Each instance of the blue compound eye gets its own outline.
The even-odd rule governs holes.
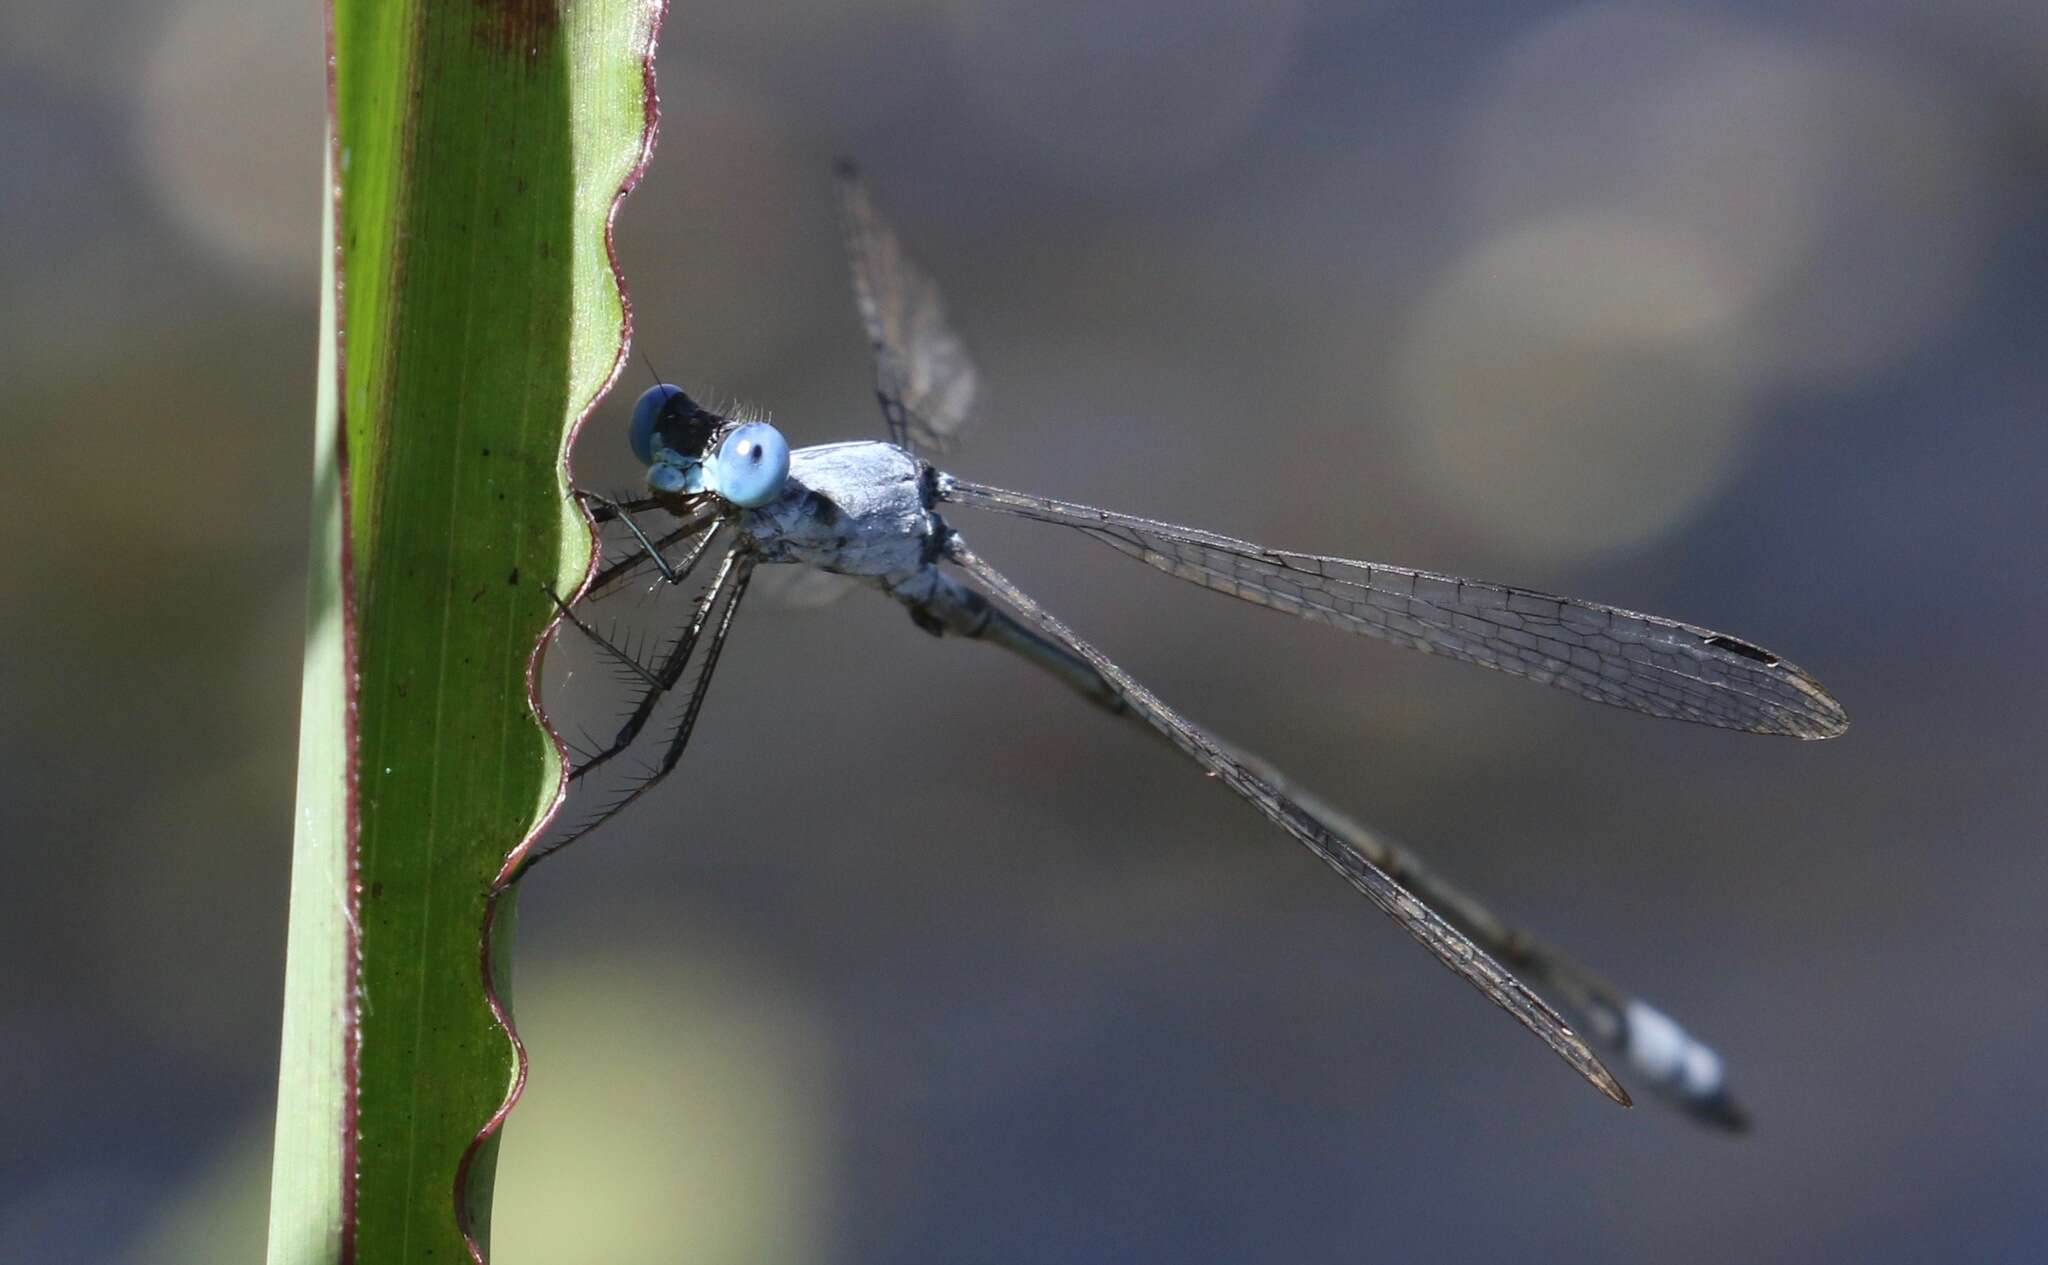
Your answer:
[[[789,470],[790,451],[787,443],[776,428],[766,422],[748,422],[733,428],[723,439],[706,465],[706,487],[732,504],[744,508],[756,508],[773,502],[780,494]]]
[[[650,388],[639,397],[632,414],[629,436],[633,452],[643,463],[652,464],[657,447],[675,445],[659,443],[659,439],[667,430],[678,433],[667,438],[679,441],[682,427],[676,424],[686,419],[697,407],[679,387],[664,383]]]

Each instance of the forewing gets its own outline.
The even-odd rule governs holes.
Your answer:
[[[974,419],[980,379],[963,341],[948,321],[938,287],[902,249],[894,231],[879,216],[855,167],[842,162],[837,169],[841,211],[857,307],[869,341],[877,397],[895,444],[929,452],[945,451]]]
[[[954,537],[948,555],[1024,618],[1087,663],[1137,712],[1164,736],[1327,863],[1447,965],[1549,1045],[1551,1049],[1610,1098],[1628,1106],[1629,1096],[1586,1044],[1553,1009],[1468,938],[1389,877],[1308,808],[1231,753],[1222,743],[1171,709],[1100,652],[1080,638]]]
[[[1196,529],[950,479],[939,485],[944,500],[1070,526],[1134,558],[1191,583],[1290,614],[1556,686],[1589,699],[1647,714],[1740,730],[1812,739],[1838,736],[1848,725],[1840,704],[1803,669],[1741,639],[1680,621],[1520,588],[1396,566],[1278,550]]]

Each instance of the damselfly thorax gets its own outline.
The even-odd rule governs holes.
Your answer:
[[[942,557],[946,527],[935,510],[938,476],[931,466],[897,445],[876,441],[858,441],[801,448],[793,452],[783,495],[742,515],[737,525],[762,562],[803,564],[838,574],[873,580],[892,593],[902,597],[929,588],[929,576]]]

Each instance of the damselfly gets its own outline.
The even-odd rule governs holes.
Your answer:
[[[905,254],[849,165],[837,176],[858,312],[869,339],[877,395],[889,438],[795,449],[767,421],[709,411],[675,386],[659,384],[639,398],[630,427],[632,450],[647,467],[647,495],[620,501],[580,492],[596,521],[618,521],[636,541],[634,553],[599,570],[586,594],[595,598],[637,574],[676,586],[711,567],[679,636],[655,662],[643,663],[571,613],[570,620],[620,661],[643,688],[614,741],[586,754],[570,775],[577,783],[633,746],[665,697],[689,679],[680,717],[646,776],[581,827],[533,855],[535,861],[613,815],[677,767],[692,735],[721,651],[758,565],[794,565],[853,578],[902,603],[921,630],[991,642],[1042,668],[1108,712],[1132,718],[1166,739],[1336,870],[1440,959],[1522,1023],[1603,1092],[1625,1105],[1630,1097],[1575,1030],[1513,972],[1542,985],[1642,1078],[1698,1117],[1733,1127],[1742,1122],[1716,1054],[1669,1018],[1498,919],[1401,850],[1290,784],[1269,766],[1184,718],[989,565],[940,512],[954,508],[999,512],[1068,528],[1190,583],[1306,619],[1527,678],[1635,712],[1739,730],[1814,739],[1839,735],[1848,725],[1842,707],[1803,670],[1752,643],[1708,628],[1582,600],[1403,567],[1275,549],[1210,532],[967,481],[937,469],[926,456],[945,450],[973,418],[979,377],[931,279]],[[640,518],[658,512],[676,521],[653,531]]]

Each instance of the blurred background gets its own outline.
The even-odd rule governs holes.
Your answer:
[[[992,406],[958,473],[1299,547],[1500,578],[1684,617],[1755,639],[1809,666],[1849,707],[1849,736],[1814,746],[1655,722],[1220,601],[1049,527],[955,516],[983,552],[1159,691],[1678,1017],[1722,1051],[1754,1132],[1711,1135],[1651,1101],[1626,1114],[1602,1100],[1293,845],[1163,750],[987,648],[917,635],[897,607],[862,593],[824,610],[745,610],[685,770],[536,878],[521,900],[517,1000],[533,1081],[505,1136],[496,1261],[1337,1260],[2039,1260],[2044,1246],[2041,989],[2048,532],[2048,9],[1993,0],[1719,5],[770,0],[734,6],[676,2],[662,40],[660,148],[618,226],[643,351],[697,394],[757,402],[799,443],[879,434],[832,214],[829,159],[854,155],[979,354]],[[263,1234],[289,856],[315,351],[322,58],[313,3],[0,7],[0,398],[7,418],[4,820],[0,883],[0,1261],[256,1260]],[[591,424],[578,477],[625,484],[624,389]]]

